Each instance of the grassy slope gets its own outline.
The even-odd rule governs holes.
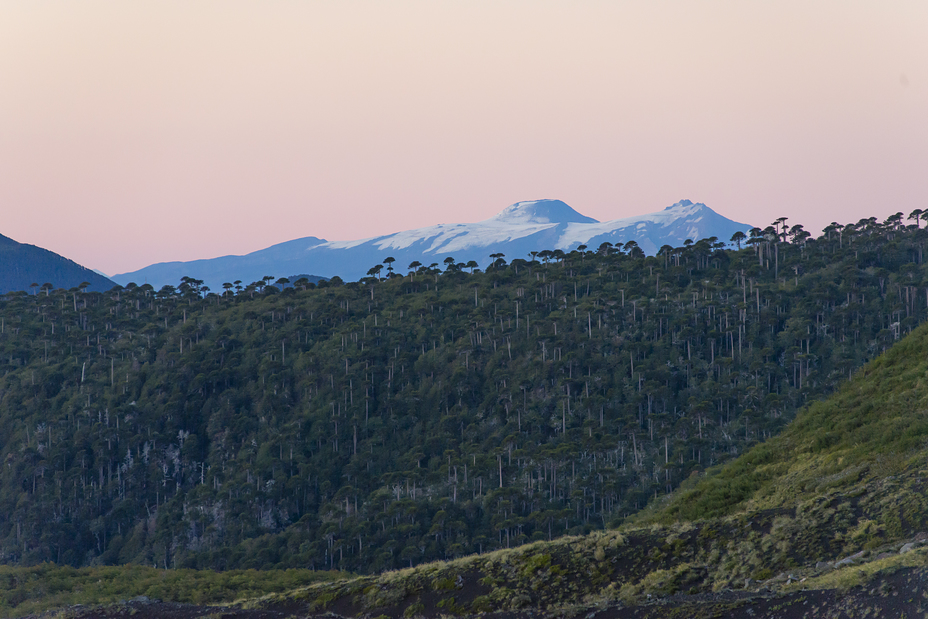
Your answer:
[[[689,521],[724,516],[741,511],[792,508],[838,495],[852,496],[888,528],[888,534],[902,534],[902,529],[924,524],[927,503],[920,495],[928,457],[928,412],[928,327],[923,326],[866,367],[829,399],[811,404],[779,435],[753,448],[741,457],[721,467],[635,519],[640,522]],[[873,501],[888,501],[904,511],[890,514],[886,503]]]
[[[336,579],[344,576],[338,573],[304,570],[234,570],[223,572],[188,570],[164,570],[135,565],[82,568],[43,564],[29,567],[0,566],[0,617],[17,616],[63,606],[107,604],[140,596],[190,604],[220,604],[286,590],[316,582]]]

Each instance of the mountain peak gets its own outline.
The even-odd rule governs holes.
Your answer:
[[[598,221],[580,214],[564,202],[560,200],[543,199],[539,200],[518,202],[507,207],[492,219],[512,224],[523,223],[527,224],[532,223],[598,223]]]
[[[223,281],[256,280],[268,274],[312,273],[328,277],[337,276],[346,281],[357,280],[387,257],[393,257],[398,266],[415,262],[437,264],[451,256],[457,262],[474,260],[479,265],[486,265],[488,255],[501,253],[512,258],[547,249],[571,250],[582,244],[594,248],[605,242],[616,244],[634,240],[646,254],[655,255],[665,243],[677,248],[687,239],[695,240],[712,236],[728,239],[736,230],[747,231],[751,226],[732,221],[715,213],[705,205],[686,200],[659,211],[602,222],[582,215],[561,200],[546,199],[516,202],[492,217],[473,223],[439,224],[366,239],[328,242],[310,237],[286,242],[243,256],[230,256],[191,262],[162,263],[134,272],[114,276],[119,283],[147,281],[157,288],[167,284],[174,285],[184,275],[204,280],[212,289],[220,289]]]
[[[698,207],[705,207],[705,204],[701,203],[694,203],[690,200],[686,199],[683,199],[672,205],[665,208],[664,210],[667,211],[675,209],[684,208],[693,206]]]

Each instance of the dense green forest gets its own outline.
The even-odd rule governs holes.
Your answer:
[[[547,541],[384,573],[328,580],[245,603],[248,608],[302,607],[304,616],[324,617],[326,612],[342,616],[443,617],[493,613],[529,617],[712,618],[905,617],[926,616],[925,572],[928,567],[928,448],[928,383],[928,326],[924,324],[860,370],[829,397],[804,406],[781,433],[746,450],[742,455],[685,481],[675,492],[652,502],[617,528]]]
[[[828,227],[819,239],[783,221],[735,242],[745,248],[730,251],[714,238],[644,256],[635,244],[543,252],[522,259],[500,256],[484,273],[448,258],[442,268],[414,264],[401,276],[389,257],[360,282],[234,282],[220,294],[191,279],[161,290],[133,285],[101,293],[41,286],[0,299],[0,471],[0,550],[3,562],[30,564],[46,561],[74,565],[137,563],[159,567],[260,568],[304,567],[371,572],[598,529],[620,521],[707,466],[723,462],[779,431],[805,402],[822,397],[928,316],[928,278],[922,258],[928,236],[915,212],[908,227],[901,215]]]

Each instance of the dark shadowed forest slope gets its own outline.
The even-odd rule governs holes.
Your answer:
[[[922,259],[928,231],[902,225],[901,216],[830,227],[820,239],[809,238],[799,226],[755,231],[746,250],[725,251],[711,238],[645,258],[634,244],[569,252],[540,252],[530,260],[500,258],[483,274],[449,257],[444,271],[415,264],[401,277],[390,260],[362,282],[274,287],[272,277],[246,286],[230,282],[219,295],[188,278],[176,289],[131,285],[104,293],[62,289],[6,295],[0,303],[0,535],[3,562],[31,565],[43,561],[72,565],[136,563],[163,567],[262,568],[295,566],[373,572],[592,531],[620,522],[703,469],[726,461],[781,430],[801,406],[824,396],[928,316],[928,279]]]
[[[64,288],[83,287],[91,291],[104,291],[114,287],[115,283],[91,270],[50,251],[31,245],[19,243],[7,237],[0,235],[0,294],[12,291],[29,291],[33,293],[57,287]]]

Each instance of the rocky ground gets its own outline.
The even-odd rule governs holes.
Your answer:
[[[928,570],[917,568],[905,568],[890,574],[882,574],[864,584],[845,589],[799,590],[783,593],[768,591],[731,591],[691,596],[679,595],[649,600],[631,607],[616,603],[557,609],[529,609],[481,614],[486,619],[634,619],[680,618],[747,619],[810,619],[818,617],[832,619],[863,617],[915,617],[928,615]],[[332,608],[324,612],[312,612],[306,605],[279,606],[251,609],[237,607],[184,605],[153,600],[132,600],[121,604],[99,607],[72,607],[41,615],[36,618],[87,619],[195,619],[200,617],[214,619],[283,619],[291,617],[304,617],[314,619],[369,616],[355,613],[349,608]],[[419,617],[434,619],[448,614],[433,604],[423,604],[410,614],[408,603],[385,611],[380,617]],[[467,590],[459,590],[460,595],[467,596]]]

